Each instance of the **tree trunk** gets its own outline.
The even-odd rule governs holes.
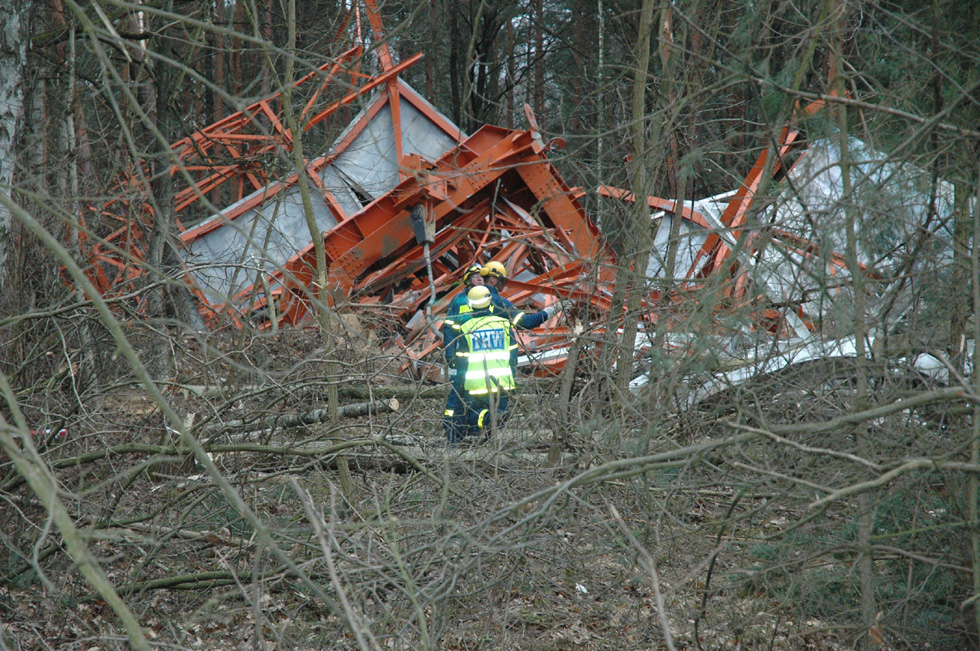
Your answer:
[[[334,359],[335,352],[334,325],[328,304],[328,268],[324,240],[313,211],[302,141],[302,133],[295,118],[291,103],[296,39],[296,11],[295,0],[289,0],[287,5],[288,53],[284,83],[280,84],[283,101],[283,114],[287,127],[292,135],[292,155],[303,205],[306,223],[314,246],[316,261],[316,299],[314,307],[327,357],[326,372],[330,379],[339,377],[339,365]],[[353,484],[346,458],[342,456],[337,460],[339,479],[344,497],[349,499],[353,492]],[[338,401],[338,386],[336,382],[330,382],[327,387],[328,419],[333,426],[339,422]]]
[[[6,0],[0,3],[0,192],[10,195],[15,166],[15,141],[18,125],[23,109],[23,90],[21,82],[27,60],[28,32],[28,17],[31,4],[28,0]],[[6,286],[7,247],[12,217],[9,211],[0,204],[0,293]]]
[[[436,90],[436,72],[435,68],[436,56],[428,56],[424,59],[425,65],[425,81],[426,96],[430,101],[437,102],[435,94]],[[430,43],[437,42],[441,26],[438,20],[440,14],[438,6],[438,0],[429,0],[428,14],[429,22],[428,26]]]
[[[971,538],[971,550],[973,594],[971,598],[976,630],[980,632],[980,526],[980,476],[971,472],[968,484],[968,503]],[[980,387],[980,353],[977,345],[980,340],[980,319],[975,316],[980,314],[980,248],[975,237],[971,240],[970,259],[973,318],[974,326],[972,335],[974,339],[972,385],[975,393]],[[980,464],[980,403],[974,402],[972,407],[972,423],[967,433],[970,444],[970,459],[973,464]],[[980,208],[975,203],[971,209],[973,214],[969,216],[974,234],[980,232]],[[976,200],[980,200],[980,168],[977,168],[975,179]]]
[[[687,171],[682,169],[679,136],[681,120],[689,95],[684,94],[683,79],[687,71],[690,58],[686,56],[684,47],[676,47],[671,3],[665,3],[661,12],[659,30],[660,46],[659,50],[663,71],[663,90],[665,98],[664,114],[668,125],[667,133],[660,135],[668,141],[669,151],[666,157],[666,170],[670,189],[675,201],[667,242],[667,253],[664,263],[660,302],[662,318],[657,323],[653,351],[656,356],[652,362],[656,362],[664,348],[672,321],[669,317],[669,306],[676,290],[677,254],[681,244],[681,228],[684,204],[690,191]],[[650,372],[658,404],[665,404],[670,396],[673,380],[668,365],[651,363]]]
[[[375,414],[395,412],[399,410],[400,406],[399,401],[393,398],[352,404],[342,406],[330,405],[325,409],[316,409],[298,413],[285,414],[272,418],[255,421],[237,420],[218,423],[204,430],[210,432],[217,430],[225,431],[234,429],[241,433],[305,426],[325,422],[336,425],[340,418],[357,418]]]
[[[225,87],[225,50],[226,36],[220,31],[215,30],[214,35],[214,58],[212,100],[212,114],[211,119],[216,122],[224,118],[223,100],[222,93]],[[224,2],[217,2],[214,7],[214,23],[223,27],[224,15]],[[212,201],[217,200],[220,195],[212,194]]]
[[[668,137],[670,149],[667,168],[672,192],[674,196],[675,206],[669,234],[667,255],[665,263],[663,297],[668,300],[674,289],[674,280],[676,273],[677,250],[680,244],[680,229],[683,212],[683,206],[688,193],[687,176],[680,168],[680,146],[678,134],[679,119],[670,119],[671,128]],[[685,68],[679,64],[680,53],[674,54],[673,24],[671,7],[668,3],[663,9],[661,14],[660,37],[661,43],[660,52],[663,68],[663,81],[667,101],[666,114],[670,116],[679,116],[682,112],[678,102],[685,101],[678,98],[675,75],[676,71]],[[664,332],[665,328],[659,328],[658,332]]]
[[[66,222],[66,239],[73,258],[82,263],[82,253],[79,249],[81,210],[77,138],[75,125],[76,105],[76,45],[74,25],[68,25],[62,0],[49,0],[49,10],[53,23],[68,34],[67,47],[61,45],[56,49],[59,68],[64,76],[63,83],[64,96],[58,131],[58,149],[64,156],[64,164],[55,169],[57,194],[65,199],[65,212],[69,218]],[[95,371],[95,343],[87,321],[83,319],[78,325],[81,343],[80,384],[84,386],[91,383],[93,387],[98,387],[98,377]],[[87,300],[83,289],[76,285],[74,289],[75,299],[81,304]]]
[[[456,124],[465,129],[469,128],[463,124],[463,107],[462,84],[461,80],[464,75],[459,71],[464,64],[460,63],[462,48],[460,42],[461,36],[459,26],[459,7],[452,7],[451,12],[451,22],[449,28],[450,35],[449,74],[451,105],[453,109],[453,118]]]
[[[266,43],[270,46],[274,44],[272,25],[272,0],[265,0],[262,7],[261,16],[261,34]],[[268,96],[272,91],[272,74],[270,60],[266,57],[262,57],[260,72],[261,82],[261,96]]]
[[[516,79],[517,75],[515,53],[515,32],[512,21],[508,20],[505,26],[505,33],[506,43],[504,55],[506,59],[506,68],[504,84],[505,102],[505,127],[515,129],[517,112],[515,95],[516,89]]]
[[[236,97],[242,93],[242,83],[245,77],[243,70],[242,53],[243,47],[242,40],[237,37],[232,37],[230,51],[230,63],[229,76],[231,80],[232,92]],[[245,4],[244,0],[237,0],[233,11],[229,17],[231,25],[235,34],[245,33]]]
[[[153,77],[152,88],[155,124],[158,135],[151,136],[151,204],[154,210],[153,227],[145,260],[149,270],[148,280],[172,279],[179,262],[173,242],[177,227],[173,180],[171,175],[172,157],[170,142],[179,129],[179,118],[174,110],[172,100],[176,93],[174,67],[170,61],[176,57],[172,38],[161,30],[154,38],[153,46],[157,57],[152,61]],[[149,319],[162,324],[170,317],[185,315],[181,305],[181,293],[179,287],[165,283],[162,288],[149,291],[145,297]],[[173,370],[170,363],[170,339],[164,327],[164,332],[152,335],[147,367],[157,381],[168,381]],[[173,1],[166,2],[166,10],[173,12]]]
[[[848,139],[849,135],[846,104],[837,106],[842,190],[840,204],[843,210],[846,234],[846,261],[852,280],[854,319],[853,329],[856,351],[855,364],[856,376],[854,412],[864,412],[869,405],[868,375],[870,371],[866,342],[868,332],[865,272],[861,269],[858,251],[859,223],[852,196],[851,168]],[[871,495],[863,491],[857,498],[857,557],[855,565],[858,572],[861,617],[865,644],[869,648],[879,648],[881,637],[878,627],[872,535],[874,530],[874,516]],[[841,58],[842,33],[834,36],[835,84],[838,96],[845,96],[844,68]],[[869,459],[873,459],[866,422],[858,422],[854,429],[855,448],[858,455]],[[845,25],[844,13],[839,0],[832,0],[835,6],[838,29],[842,31]]]
[[[24,117],[21,128],[24,147],[24,163],[27,171],[25,178],[29,190],[40,196],[50,196],[49,175],[47,132],[50,119],[47,99],[48,85],[47,80],[57,74],[53,66],[46,74],[35,80],[23,98],[27,113]]]
[[[625,259],[633,261],[632,266],[624,269],[626,279],[627,307],[618,364],[618,387],[621,392],[626,392],[632,376],[632,367],[641,301],[645,291],[645,280],[651,245],[649,208],[646,200],[650,187],[650,174],[647,162],[647,145],[646,136],[648,121],[646,106],[646,87],[648,80],[653,19],[654,0],[644,0],[642,8],[631,104],[631,151],[633,170],[634,213],[632,238],[628,242],[632,254]]]
[[[539,127],[543,131],[545,127],[545,103],[546,99],[545,88],[544,34],[545,29],[544,18],[544,5],[543,0],[535,0],[535,45],[534,49],[535,55],[533,70],[534,77],[533,106]]]
[[[958,183],[955,188],[954,203],[954,239],[952,272],[950,280],[950,339],[948,343],[950,358],[957,370],[963,371],[966,352],[967,323],[970,312],[970,259],[972,222],[967,194],[969,190],[966,183]]]

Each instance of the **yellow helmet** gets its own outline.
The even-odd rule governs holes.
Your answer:
[[[480,264],[475,264],[470,265],[464,272],[463,275],[463,282],[466,283],[469,279],[469,278],[475,274],[483,275],[482,268]]]
[[[485,308],[491,304],[491,294],[490,289],[485,286],[477,286],[470,289],[467,293],[467,297],[468,303],[472,309],[480,309]]]
[[[506,279],[507,277],[507,271],[503,264],[497,261],[491,261],[482,267],[481,276],[488,276]]]

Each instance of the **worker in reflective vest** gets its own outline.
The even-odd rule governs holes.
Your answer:
[[[442,334],[447,358],[455,362],[455,351],[453,347],[457,345],[455,329],[453,327],[456,317],[471,311],[467,297],[467,292],[474,287],[484,285],[484,279],[481,273],[482,269],[481,264],[472,264],[464,271],[463,278],[464,288],[450,303],[442,327]],[[453,363],[448,366],[453,371]],[[451,377],[456,374],[450,372]]]
[[[485,285],[486,277],[480,264],[471,264],[463,273],[464,290],[454,297],[449,306],[442,327],[443,340],[449,379],[451,383],[456,376],[456,350],[459,345],[458,329],[454,327],[459,316],[469,313],[471,309],[467,297],[467,291],[475,287]],[[460,421],[453,416],[461,412],[463,405],[462,397],[453,384],[449,391],[444,412],[443,425],[444,433],[449,441],[458,440],[460,436],[454,429]],[[496,291],[491,289],[491,304],[496,308],[514,309],[513,304],[501,297]],[[489,262],[496,275],[502,273],[506,278],[506,269],[498,262]],[[512,368],[516,373],[517,349],[512,353]]]
[[[490,289],[492,297],[492,305],[510,310],[516,309],[515,305],[509,300],[503,297],[499,292],[504,288],[508,281],[508,277],[506,267],[500,262],[492,260],[483,265],[480,273],[483,278],[483,284]],[[519,354],[519,350],[515,346],[511,353],[511,368],[516,376]]]
[[[462,399],[461,408],[448,415],[447,439],[450,444],[457,444],[471,437],[487,438],[494,427],[501,427],[507,418],[510,394],[517,386],[511,363],[511,353],[517,345],[513,335],[513,329],[533,329],[553,317],[562,307],[558,303],[538,312],[526,314],[517,310],[506,310],[493,305],[491,292],[485,286],[471,288],[467,294],[471,311],[457,316],[452,326],[457,333],[454,350],[456,374],[453,382],[454,390]]]
[[[467,291],[474,287],[483,285],[484,281],[481,274],[482,268],[480,264],[471,264],[463,273],[464,290],[454,297],[449,306],[442,327],[443,340],[449,378],[451,384],[444,411],[443,426],[444,432],[448,440],[458,439],[459,435],[455,432],[456,422],[453,416],[457,413],[462,413],[463,404],[462,395],[457,391],[454,380],[456,376],[456,349],[458,345],[455,321],[459,315],[467,313],[471,311],[467,298]]]

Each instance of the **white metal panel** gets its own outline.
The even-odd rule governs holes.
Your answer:
[[[258,270],[268,275],[279,270],[292,257],[312,243],[298,186],[293,186],[272,196],[266,201],[191,242],[184,257],[195,278],[211,302],[221,303],[255,282]],[[356,138],[336,158],[320,172],[320,179],[348,217],[355,215],[368,203],[393,189],[399,181],[391,106],[385,105],[375,115]],[[400,103],[402,123],[401,128],[405,154],[417,154],[429,160],[436,160],[456,144],[456,139],[406,100]],[[311,203],[319,232],[327,232],[338,224],[317,186],[310,184]],[[372,107],[386,99],[379,93],[335,141],[335,148]],[[270,191],[263,187],[208,220],[221,220],[243,202]],[[426,102],[427,107],[450,125],[449,121]],[[416,101],[423,101],[408,87]]]
[[[259,270],[266,274],[276,272],[294,255],[312,242],[298,186],[293,186],[271,197],[264,203],[216,229],[192,241],[184,259],[187,264],[196,266],[193,275],[211,301],[220,303],[253,283]],[[337,223],[314,185],[311,189],[311,202],[318,229],[322,231],[332,229]]]

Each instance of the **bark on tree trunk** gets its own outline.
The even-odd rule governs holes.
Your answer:
[[[664,109],[668,130],[666,137],[670,151],[666,158],[666,170],[669,186],[675,201],[667,242],[666,258],[664,264],[660,303],[665,308],[669,306],[676,289],[677,255],[681,239],[681,227],[684,203],[690,191],[687,181],[687,174],[682,171],[679,139],[680,115],[684,112],[683,81],[689,66],[683,40],[680,48],[675,46],[672,6],[666,2],[661,11],[659,27],[660,57],[663,69],[663,90],[666,102]],[[651,382],[655,381],[657,404],[665,404],[670,396],[673,380],[668,364],[650,365]],[[658,320],[653,351],[659,354],[664,348],[671,324],[669,317]]]
[[[229,78],[230,77],[232,81],[232,92],[236,97],[241,94],[244,76],[242,70],[242,51],[243,47],[241,38],[233,37],[231,41]],[[245,1],[239,0],[235,3],[235,7],[230,18],[233,29],[236,34],[245,32],[246,23],[245,20]]]
[[[76,46],[74,25],[68,25],[62,0],[49,0],[49,11],[55,24],[68,34],[67,44],[56,49],[60,69],[65,77],[63,81],[64,97],[58,132],[58,149],[64,156],[64,163],[56,169],[56,186],[59,197],[64,197],[67,216],[66,225],[66,238],[70,252],[75,260],[82,261],[79,241],[81,210],[78,153],[75,123],[76,97]],[[82,344],[80,371],[80,385],[98,387],[98,377],[95,371],[95,355],[96,347],[87,320],[79,323],[79,334]],[[76,299],[80,304],[88,300],[81,286],[75,285],[74,290]]]
[[[341,406],[330,405],[325,409],[316,409],[300,413],[284,414],[277,417],[258,421],[235,420],[216,424],[204,430],[209,432],[217,430],[227,431],[233,429],[240,433],[295,427],[325,422],[336,425],[340,418],[356,418],[375,414],[395,412],[399,410],[400,406],[399,401],[393,397],[389,399]]]
[[[151,203],[154,210],[153,227],[148,247],[146,262],[150,271],[148,278],[155,280],[161,277],[171,278],[179,262],[172,242],[177,226],[173,181],[171,174],[172,160],[170,141],[178,131],[179,123],[171,99],[175,92],[174,68],[171,62],[175,56],[172,38],[161,32],[161,36],[154,39],[154,47],[157,57],[152,61],[153,73],[152,91],[155,107],[155,126],[163,140],[156,135],[152,136],[151,157]],[[162,288],[149,291],[146,298],[149,319],[162,322],[169,317],[186,317],[182,308],[182,294],[179,289],[165,283]],[[172,370],[170,363],[170,340],[165,328],[162,334],[153,334],[147,367],[157,381],[168,381]],[[165,10],[173,12],[173,1],[166,3]]]
[[[574,45],[572,52],[576,73],[572,75],[570,83],[575,99],[581,103],[581,108],[573,113],[570,120],[570,130],[576,135],[584,133],[586,127],[585,116],[592,114],[592,110],[584,108],[592,103],[589,98],[590,88],[597,82],[592,64],[596,55],[597,9],[595,2],[591,0],[578,0],[573,7],[579,18],[575,22],[573,33]]]
[[[291,103],[296,39],[296,11],[295,0],[289,0],[287,7],[288,51],[290,56],[287,60],[285,79],[281,87],[283,102],[283,114],[287,127],[292,135],[292,156],[298,178],[298,186],[301,195],[306,223],[314,246],[316,261],[317,292],[314,307],[328,359],[326,366],[327,375],[331,378],[339,378],[339,364],[333,359],[335,347],[334,334],[334,323],[328,303],[328,264],[323,237],[314,215],[306,168],[307,163],[303,154],[302,132],[295,118]],[[342,494],[348,499],[353,493],[353,484],[346,458],[342,456],[337,461]],[[329,422],[334,425],[339,422],[338,401],[338,385],[332,381],[327,388]]]
[[[21,83],[23,71],[27,61],[29,0],[8,0],[0,3],[0,191],[10,196],[15,164],[15,140],[18,124],[23,112],[23,89]],[[7,247],[12,216],[6,208],[0,205],[0,292],[6,286]]]
[[[226,36],[220,31],[215,30],[214,35],[214,60],[213,77],[214,87],[212,91],[212,120],[216,122],[224,117],[223,100],[222,94],[225,84],[225,50]],[[224,15],[224,2],[217,2],[214,8],[214,23],[223,27]],[[220,195],[212,194],[212,200],[218,199]]]
[[[272,0],[266,0],[263,6],[261,14],[261,30],[262,38],[271,46],[274,42],[272,28]],[[261,81],[261,92],[262,96],[268,96],[272,90],[272,77],[269,59],[263,56],[260,73]]]
[[[868,332],[865,272],[860,267],[858,249],[859,216],[852,205],[851,161],[849,151],[847,113],[846,104],[837,107],[842,189],[840,204],[843,210],[846,234],[846,261],[852,280],[854,311],[853,331],[856,350],[855,362],[856,378],[854,409],[856,413],[866,410],[870,404],[868,383],[869,365],[866,342]],[[874,515],[871,495],[867,492],[859,494],[857,502],[857,552],[856,565],[860,589],[860,607],[866,648],[879,648],[881,639],[877,621],[877,607],[875,593],[875,574],[872,538],[874,530]],[[873,459],[866,422],[858,422],[853,433],[857,454],[864,458]],[[840,51],[842,35],[834,38],[835,84],[838,96],[845,96],[844,72]],[[844,13],[837,4],[838,29],[844,30]]]
[[[644,0],[642,9],[631,105],[631,153],[633,165],[633,191],[635,200],[633,206],[633,239],[628,243],[633,252],[627,259],[633,259],[633,267],[624,270],[627,281],[627,308],[618,363],[618,388],[621,393],[626,393],[631,379],[640,304],[645,290],[646,270],[652,244],[651,240],[649,210],[646,199],[649,193],[650,173],[647,164],[647,147],[646,134],[648,122],[646,107],[646,90],[650,60],[654,0]]]
[[[672,293],[676,271],[677,252],[684,205],[688,191],[686,179],[687,175],[683,173],[680,167],[680,147],[677,130],[678,120],[670,120],[674,128],[670,130],[669,139],[670,152],[667,169],[671,187],[675,200],[675,208],[669,233],[667,255],[664,273],[665,282],[663,294],[666,299]],[[678,97],[675,75],[685,66],[677,64],[680,53],[674,54],[674,44],[672,11],[670,5],[666,5],[662,10],[660,30],[661,47],[660,54],[664,70],[663,76],[668,105],[668,115],[676,115],[682,112],[677,105]]]
[[[536,19],[535,36],[534,85],[534,111],[541,131],[545,130],[545,97],[544,50],[544,5],[543,0],[536,0],[535,7],[535,15]]]
[[[463,113],[461,79],[460,66],[461,52],[458,14],[459,7],[451,9],[451,16],[450,33],[452,34],[449,57],[449,68],[451,103],[453,110],[453,117],[456,124],[468,129],[469,125],[463,125]]]
[[[957,369],[963,371],[966,354],[966,332],[968,317],[970,313],[970,242],[972,227],[968,195],[969,189],[965,183],[957,183],[954,192],[954,227],[953,262],[949,288],[951,300],[950,331],[950,339],[948,343],[950,358]]]
[[[33,83],[23,99],[27,111],[21,127],[25,149],[24,155],[30,191],[46,196],[50,194],[48,167],[47,127],[49,120],[47,101],[47,78],[39,78]],[[43,77],[53,76],[56,72],[51,70]]]
[[[515,38],[514,29],[512,21],[508,20],[505,27],[506,46],[505,53],[506,60],[505,87],[505,126],[512,129],[515,128],[517,111],[515,94],[516,90],[516,79]]]
[[[435,102],[437,99],[435,95],[435,81],[436,77],[435,68],[435,56],[427,56],[424,60],[425,62],[426,96],[431,101]],[[429,0],[429,35],[430,43],[436,43],[440,26],[438,20],[440,13],[438,9],[437,0]]]
[[[980,631],[980,565],[980,531],[976,525],[980,520],[980,478],[977,474],[971,473],[968,481],[969,497],[968,503],[971,538],[971,550],[973,594],[971,598],[975,624]],[[973,336],[975,344],[972,361],[973,365],[971,378],[974,391],[980,388],[980,350],[976,347],[980,339],[980,319],[975,316],[980,314],[980,251],[975,235],[971,241],[970,256],[972,303],[974,318]],[[980,464],[980,403],[974,401],[972,409],[972,423],[967,433],[970,444],[970,459],[973,464]],[[975,203],[971,209],[973,214],[968,216],[974,234],[980,233],[980,210]],[[980,168],[975,179],[976,200],[980,200]]]

